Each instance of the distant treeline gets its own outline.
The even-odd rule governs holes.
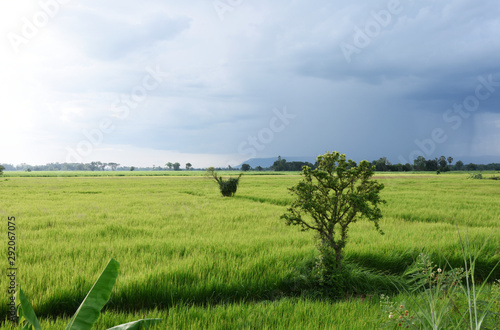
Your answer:
[[[453,158],[451,157],[440,156],[439,158],[430,159],[426,159],[421,155],[414,160],[413,164],[405,163],[407,164],[391,164],[385,156],[377,160],[372,161],[371,164],[376,167],[376,171],[438,171],[443,172],[452,171],[467,171],[500,170],[500,163],[482,164],[472,164],[474,163],[464,164],[460,159],[453,165]]]
[[[157,167],[142,167],[127,166],[129,167],[122,166],[118,166],[121,164],[113,163],[93,162],[91,163],[51,163],[44,165],[32,165],[24,163],[18,165],[6,164],[0,164],[0,166],[4,167],[6,171],[97,171],[114,170],[122,171],[137,170],[141,171],[156,170],[164,170],[167,168]]]
[[[438,158],[430,159],[426,159],[420,155],[412,164],[408,163],[404,164],[391,164],[386,157],[382,157],[377,160],[374,160],[370,163],[375,167],[376,171],[391,171],[398,172],[421,171],[438,171],[442,172],[451,171],[484,171],[489,170],[500,171],[500,163],[480,164],[465,164],[460,160],[453,164],[453,158],[442,156]],[[0,164],[0,170],[2,167],[7,171],[103,171],[107,170],[130,171],[161,171],[174,169],[175,170],[180,170],[176,163],[165,167],[158,166],[148,167],[121,166],[117,163],[106,163],[97,161],[89,163],[51,163],[44,165],[31,165],[24,163],[18,165],[6,164]],[[269,167],[264,168],[260,166],[253,168],[248,164],[243,164],[240,169],[229,166],[226,168],[216,168],[216,170],[239,170],[246,171],[250,170],[265,171],[301,171],[303,166],[308,166],[314,169],[318,164],[296,161],[288,162],[280,157]],[[186,168],[190,170],[195,170],[190,163],[186,163]]]
[[[398,172],[421,171],[437,171],[441,172],[454,171],[476,171],[491,170],[500,171],[500,163],[482,164],[472,164],[474,163],[464,164],[460,159],[453,165],[453,158],[451,157],[440,156],[439,158],[430,159],[426,159],[422,156],[420,156],[414,160],[413,164],[408,163],[404,164],[391,164],[386,157],[381,157],[380,159],[371,161],[371,165],[375,167],[376,171],[391,171]],[[306,165],[314,169],[317,165],[306,162],[287,162],[286,159],[282,159],[279,157],[270,168],[270,170],[277,171],[301,171],[302,166]]]

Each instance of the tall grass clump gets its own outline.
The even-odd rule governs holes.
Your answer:
[[[239,182],[240,179],[243,174],[244,173],[240,173],[237,177],[229,178],[226,180],[219,176],[213,167],[211,167],[207,169],[206,175],[213,178],[217,183],[219,186],[220,191],[223,197],[232,197],[236,193]]]
[[[498,329],[500,325],[499,313],[500,287],[498,280],[491,285],[487,283],[498,264],[493,268],[483,282],[477,283],[475,276],[477,260],[486,245],[485,241],[481,246],[472,244],[469,240],[468,235],[463,239],[459,232],[460,249],[463,257],[463,267],[457,268],[452,268],[449,262],[442,268],[433,262],[430,256],[422,252],[405,274],[408,278],[409,290],[400,286],[404,299],[397,304],[386,295],[381,295],[381,306],[385,319],[384,324],[390,326],[423,329]]]

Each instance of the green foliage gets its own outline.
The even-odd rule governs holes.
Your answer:
[[[250,170],[251,168],[251,166],[250,165],[245,163],[246,164],[242,164],[241,166],[241,170],[245,172]]]
[[[289,162],[288,163],[286,159],[282,159],[280,155],[276,161],[275,161],[271,167],[272,170],[277,171],[301,171],[304,166],[308,166],[312,168],[314,167],[314,165],[308,162],[304,162],[296,161]]]
[[[332,298],[336,298],[343,297],[347,291],[345,280],[348,275],[348,273],[345,268],[340,270],[337,266],[337,262],[335,256],[335,252],[328,244],[319,244],[318,249],[320,252],[313,270],[313,281],[316,281],[322,294],[326,294]]]
[[[425,157],[421,156],[418,156],[414,161],[414,169],[418,171],[424,171],[426,168],[426,161]]]
[[[288,225],[298,225],[303,230],[315,230],[320,240],[321,252],[333,251],[336,259],[336,267],[341,270],[342,250],[347,243],[349,225],[362,218],[366,218],[373,223],[376,229],[381,233],[378,222],[382,215],[379,204],[386,202],[380,198],[379,194],[384,185],[370,179],[374,171],[367,161],[362,161],[358,166],[351,160],[346,160],[346,156],[337,152],[324,154],[317,158],[318,167],[313,170],[309,166],[304,167],[302,173],[303,179],[296,186],[289,189],[296,198],[289,209],[281,218],[285,220]]]
[[[111,259],[75,313],[66,327],[66,330],[90,330],[99,317],[100,312],[109,299],[118,274],[119,264],[116,260]],[[18,307],[19,317],[21,324],[25,323],[23,329],[30,329],[33,327],[37,330],[41,330],[41,327],[32,307],[21,289],[20,288],[19,293],[20,306]],[[143,326],[148,326],[153,323],[159,322],[161,319],[144,319],[133,322],[116,326],[110,329],[139,329]]]
[[[480,254],[484,252],[488,239],[484,241],[482,245],[478,246],[471,243],[468,234],[463,239],[459,232],[460,245],[463,258],[466,275],[466,279],[465,284],[461,283],[461,289],[467,301],[466,315],[468,314],[469,318],[460,320],[459,324],[465,323],[469,329],[481,329],[483,324],[487,324],[493,317],[497,316],[495,309],[497,306],[500,295],[498,291],[490,293],[489,299],[485,301],[484,297],[489,288],[486,285],[488,280],[500,263],[500,261],[493,267],[484,281],[479,285],[477,285],[476,274],[476,265]],[[496,329],[499,323],[494,321]],[[496,317],[497,322],[499,317]]]
[[[0,175],[2,175],[4,170],[5,170],[5,167],[1,165],[0,166]]]
[[[478,170],[478,166],[477,165],[473,163],[470,163],[465,166],[465,167],[467,171],[471,171]]]
[[[329,247],[323,245],[318,246],[319,254],[316,258],[309,260],[295,270],[295,273],[290,282],[289,286],[299,288],[300,292],[303,296],[332,300],[337,300],[352,297],[365,297],[369,295],[377,295],[395,291],[394,282],[401,286],[407,285],[400,276],[387,275],[387,272],[365,267],[355,262],[349,258],[345,259],[341,271],[336,266],[336,260],[333,251],[328,251]]]
[[[34,311],[31,305],[22,290],[20,289],[18,293],[17,297],[19,301],[18,314],[18,320],[22,325],[26,320],[26,324],[22,329],[31,329],[32,326],[36,330],[41,330],[41,327]]]
[[[378,171],[388,171],[390,166],[392,165],[388,160],[386,157],[381,157],[379,160],[375,161],[372,162],[372,165],[375,166],[375,170]]]
[[[431,257],[425,253],[421,253],[413,265],[409,267],[405,274],[409,279],[409,291],[400,286],[400,290],[405,294],[404,300],[397,304],[385,295],[381,295],[381,305],[384,316],[383,324],[391,326],[430,329],[475,329],[492,328],[497,329],[499,325],[499,307],[500,291],[497,283],[487,287],[486,281],[479,285],[475,280],[476,263],[480,254],[486,246],[486,241],[481,247],[473,246],[467,237],[464,242],[459,234],[460,245],[463,258],[463,268],[452,268],[447,261],[448,270],[442,268],[433,262]],[[495,266],[485,280],[491,276]]]
[[[481,173],[471,173],[468,177],[468,179],[483,179],[483,177]]]
[[[115,284],[119,268],[119,263],[113,259],[111,259],[106,267],[99,277],[70,321],[65,330],[76,329],[90,329],[92,325],[98,318],[101,310],[109,299],[111,294],[111,290]]]
[[[211,167],[207,169],[206,175],[212,178],[216,181],[219,186],[220,191],[223,197],[232,197],[236,193],[239,182],[240,179],[243,174],[244,173],[240,173],[236,178],[229,178],[226,180],[219,176],[213,167]]]

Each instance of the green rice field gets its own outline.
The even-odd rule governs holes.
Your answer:
[[[293,198],[286,190],[300,180],[298,173],[272,175],[268,172],[244,174],[234,198],[222,198],[215,183],[203,176],[203,172],[184,172],[180,173],[168,172],[21,172],[6,172],[0,179],[2,231],[0,242],[4,256],[0,260],[3,277],[0,290],[0,317],[2,329],[9,329],[8,313],[7,248],[7,218],[15,217],[17,281],[31,302],[44,329],[63,329],[111,257],[120,262],[120,272],[110,300],[96,325],[97,330],[143,318],[163,318],[157,329],[173,328],[192,329],[208,328],[225,329],[305,328],[376,329],[380,324],[379,293],[398,294],[383,278],[401,275],[421,251],[428,251],[441,265],[447,258],[453,266],[461,266],[458,231],[477,244],[488,240],[477,264],[476,275],[481,281],[500,260],[500,180],[467,180],[468,173],[416,173],[406,174],[390,173],[376,174],[376,178],[386,186],[381,195],[387,202],[382,208],[384,217],[379,223],[385,235],[378,234],[371,223],[362,220],[350,227],[350,239],[344,252],[350,264],[381,275],[366,281],[366,288],[359,288],[361,294],[336,300],[321,299],[301,292],[303,284],[297,277],[300,270],[313,262],[317,252],[313,233],[287,226],[280,218]],[[500,271],[498,267],[491,278],[500,279]]]

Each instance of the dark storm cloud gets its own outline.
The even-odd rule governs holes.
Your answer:
[[[255,138],[260,145],[255,148],[258,158],[280,155],[314,156],[329,150],[339,150],[357,159],[386,156],[394,162],[422,153],[428,158],[444,154],[455,156],[479,154],[500,155],[500,147],[497,142],[500,125],[500,38],[500,8],[496,0],[476,2],[461,0],[443,2],[402,0],[358,1],[245,1],[220,15],[211,1],[192,3],[149,0],[139,3],[129,1],[89,2],[68,7],[51,24],[54,49],[37,45],[35,81],[44,86],[43,95],[51,109],[51,119],[41,119],[38,125],[46,131],[53,127],[55,136],[75,143],[82,138],[81,129],[94,130],[101,117],[112,116],[117,130],[105,137],[105,143],[120,144],[142,149],[175,150],[186,153],[237,154]],[[125,119],[115,119],[113,105],[116,99],[130,99],[141,85],[148,68],[158,68],[162,81],[134,106]],[[285,108],[295,116],[282,131],[269,131],[274,109]],[[432,135],[436,130],[447,137],[435,142]]]

